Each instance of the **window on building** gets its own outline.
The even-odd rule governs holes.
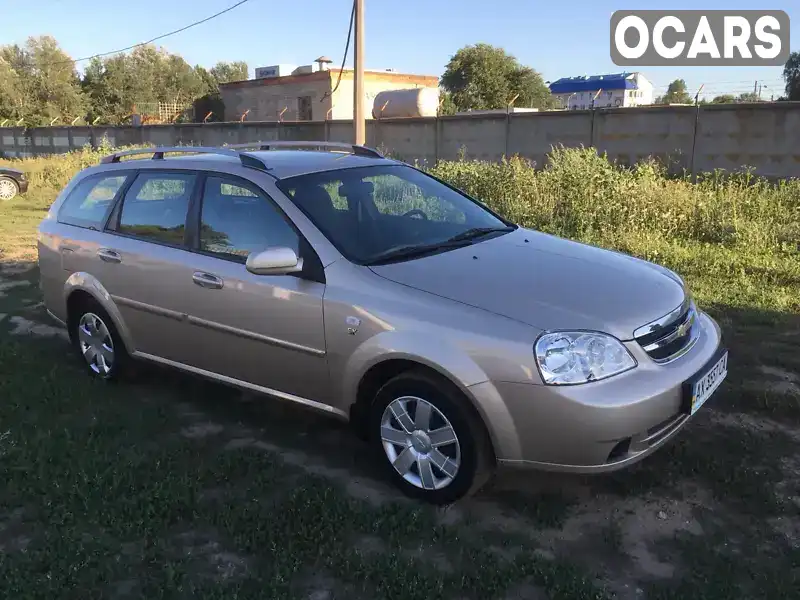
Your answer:
[[[297,108],[298,120],[304,121],[308,121],[312,120],[312,100],[311,96],[302,96],[297,99]]]

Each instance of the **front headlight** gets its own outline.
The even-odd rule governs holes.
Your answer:
[[[600,380],[622,373],[635,367],[637,363],[625,346],[614,337],[598,332],[563,331],[542,334],[534,345],[534,352],[538,366],[545,384],[554,385],[577,384]]]

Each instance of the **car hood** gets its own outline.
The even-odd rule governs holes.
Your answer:
[[[623,340],[632,339],[634,330],[663,316],[681,304],[686,296],[682,285],[658,266],[633,257],[530,230],[520,228],[511,233],[446,252],[408,261],[370,267],[376,274],[389,280],[519,321],[542,330],[579,329],[603,331]]]

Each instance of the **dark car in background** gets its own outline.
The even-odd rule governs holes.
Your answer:
[[[27,192],[28,187],[28,181],[25,175],[22,171],[8,167],[4,167],[0,166],[0,201],[13,199],[18,194]]]

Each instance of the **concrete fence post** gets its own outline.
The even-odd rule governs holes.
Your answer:
[[[437,115],[435,118],[435,124],[434,147],[434,164],[438,163],[440,158],[440,135],[441,121],[441,117]]]
[[[12,137],[13,143],[12,147],[15,157],[21,157],[21,146],[18,141],[18,132],[14,128]]]
[[[696,163],[696,150],[698,130],[699,124],[700,106],[697,102],[695,113],[692,141],[692,147],[690,159],[690,169],[693,184],[697,182]]]
[[[509,157],[510,142],[511,128],[511,113],[508,109],[506,113],[505,128],[504,153],[504,157],[507,158]]]

